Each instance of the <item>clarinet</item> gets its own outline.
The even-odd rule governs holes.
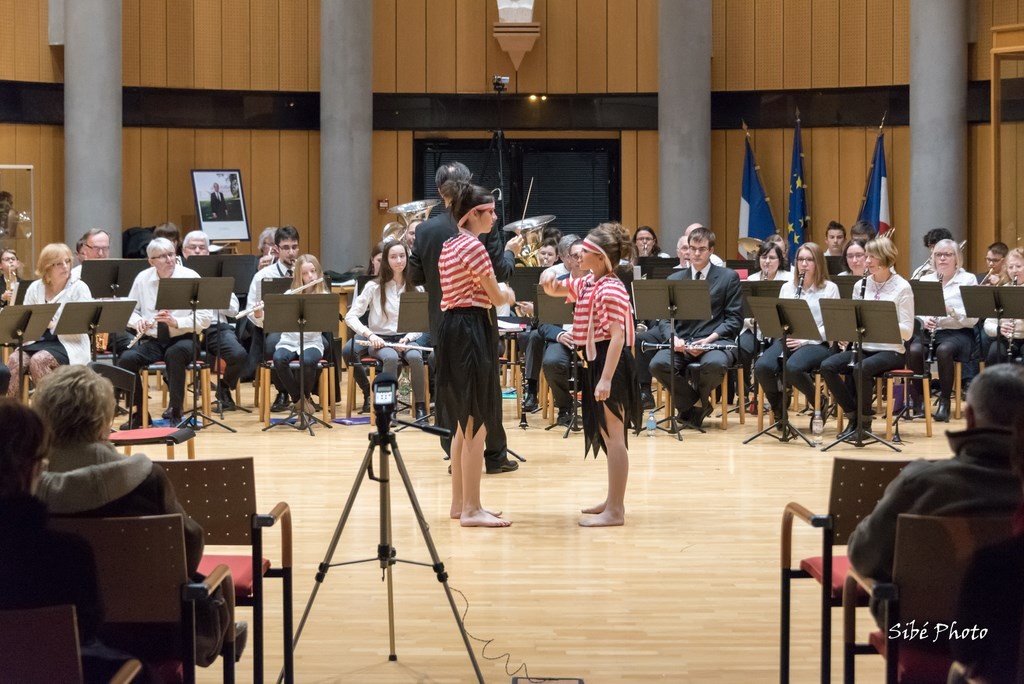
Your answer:
[[[1012,346],[1016,329],[1016,319],[1012,319],[1014,328],[1007,336],[1007,362],[1013,364],[1013,351]],[[1016,274],[1015,274],[1012,281],[1012,286],[1018,286],[1018,279]]]
[[[796,293],[796,299],[800,299],[802,294],[803,289],[803,285],[805,277],[805,272],[801,270],[798,274],[798,281]],[[863,298],[863,292],[862,295]]]
[[[860,299],[864,301],[866,293],[866,288],[869,275],[868,269],[865,267],[864,274],[861,283],[861,288]]]
[[[937,329],[938,317],[932,317],[935,323],[935,325],[930,332],[930,336],[927,359],[926,358],[926,363],[930,365],[934,360],[934,353]],[[936,274],[941,288],[943,283],[943,277],[941,273]]]

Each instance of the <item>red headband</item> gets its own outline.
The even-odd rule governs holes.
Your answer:
[[[609,272],[613,272],[614,270],[610,258],[603,248],[588,238],[584,238],[582,242],[582,246],[584,250],[602,256],[605,262],[605,264]]]
[[[468,212],[459,220],[457,225],[461,228],[467,220],[469,216],[473,211],[486,210],[492,210],[495,208],[495,204],[492,200],[492,202],[484,203],[476,206]]]

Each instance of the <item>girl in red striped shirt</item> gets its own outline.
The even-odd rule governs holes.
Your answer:
[[[446,241],[439,257],[442,317],[435,348],[438,425],[451,429],[452,497],[450,515],[464,526],[506,527],[511,523],[482,508],[480,485],[487,423],[501,418],[501,390],[499,381],[497,329],[489,317],[490,305],[515,304],[514,292],[499,290],[489,255],[478,235],[491,231],[495,218],[493,197],[485,189],[460,181],[449,181],[442,189],[442,195],[453,198],[450,210],[459,227],[459,233]]]
[[[595,456],[603,448],[608,458],[608,491],[605,501],[581,512],[592,515],[579,521],[581,526],[612,526],[624,524],[624,497],[628,473],[628,431],[640,424],[639,392],[631,350],[635,336],[633,315],[627,290],[614,271],[622,259],[633,260],[635,249],[625,228],[617,223],[604,223],[591,231],[583,242],[582,267],[589,275],[560,281],[550,269],[542,275],[541,282],[549,296],[565,296],[576,303],[573,325],[573,342],[586,350],[586,365],[582,380],[582,404],[586,455],[593,449]]]

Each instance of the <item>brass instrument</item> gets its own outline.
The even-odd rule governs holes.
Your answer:
[[[543,215],[513,222],[504,226],[503,231],[512,232],[523,241],[522,250],[516,260],[516,266],[535,267],[539,265],[538,254],[542,238],[543,228],[556,219],[555,215]]]
[[[433,207],[439,204],[439,200],[420,200],[397,205],[389,209],[389,213],[398,214],[398,220],[387,223],[383,230],[383,242],[400,241],[404,239],[410,225],[415,221],[423,221],[427,219]]]
[[[235,319],[238,320],[256,311],[263,309],[265,305],[264,301],[261,300],[248,309],[241,311],[235,315]],[[288,295],[295,294],[315,285],[323,282],[326,278],[322,277],[311,282],[296,288],[287,290],[281,294]]]
[[[759,251],[764,241],[751,237],[741,237],[738,241],[738,247],[745,255],[747,259],[753,259]]]

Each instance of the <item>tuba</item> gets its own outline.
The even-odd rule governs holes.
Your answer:
[[[524,219],[505,225],[502,231],[514,233],[523,240],[523,247],[515,262],[517,266],[534,267],[539,265],[538,254],[543,234],[543,228],[556,219],[555,215],[545,215],[536,217]]]
[[[440,202],[436,199],[415,201],[395,206],[389,209],[389,213],[398,214],[398,220],[390,222],[383,228],[382,241],[386,243],[395,240],[403,240],[410,225],[415,221],[423,221],[427,219],[433,207]]]

